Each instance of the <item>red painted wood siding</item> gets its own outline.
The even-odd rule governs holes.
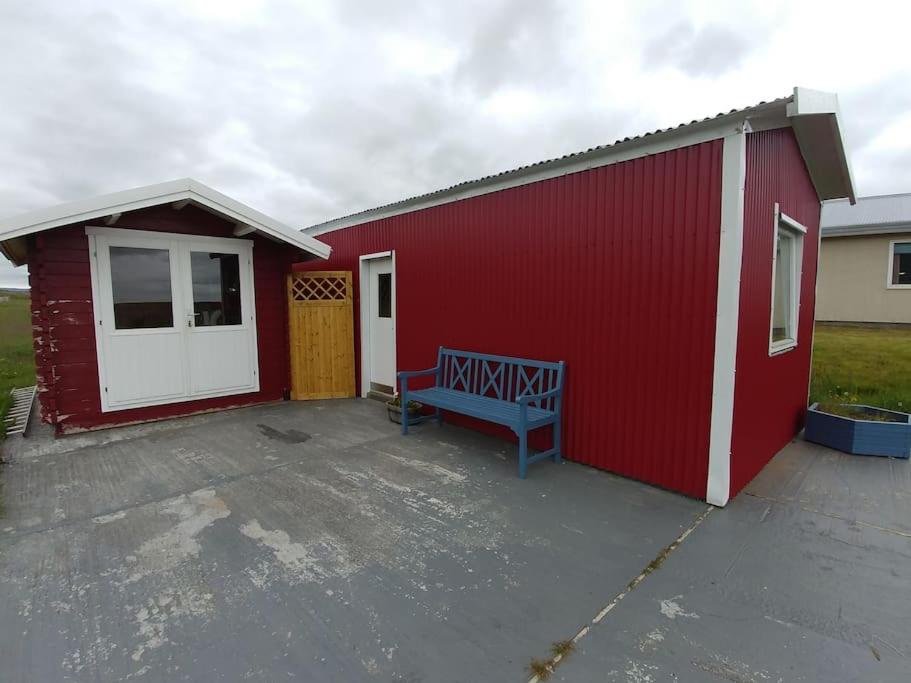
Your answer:
[[[564,445],[567,458],[699,497],[705,496],[713,362],[720,214],[721,140],[392,217],[320,236],[334,248],[330,262],[319,268],[352,270],[357,278],[359,255],[395,249],[397,274],[397,368],[418,369],[434,365],[437,346],[567,362]],[[476,422],[477,428],[504,433]]]
[[[732,445],[731,496],[736,495],[780,449],[784,447],[802,427],[808,393],[814,315],[820,205],[792,130],[786,128],[752,134],[748,137],[743,251]],[[775,232],[774,205],[777,201],[782,211],[808,228],[804,243],[797,349],[772,357],[768,356],[771,310],[773,243]]]
[[[253,403],[280,399],[289,383],[289,366],[285,285],[285,276],[298,254],[294,250],[259,237],[254,237],[253,259],[259,357],[260,391],[255,393],[102,413],[100,405],[88,245],[83,223],[42,233],[29,240],[29,274],[32,293],[32,314],[39,394],[42,418],[55,426],[59,433],[155,419]],[[234,225],[191,205],[178,212],[166,206],[136,211],[123,215],[115,227],[223,237],[230,237]]]

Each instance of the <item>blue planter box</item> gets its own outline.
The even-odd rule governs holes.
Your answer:
[[[852,406],[872,415],[876,414],[894,416],[902,421],[890,422],[859,419],[829,414],[818,410],[819,403],[814,403],[808,410],[805,432],[805,439],[810,441],[853,454],[893,457],[908,459],[911,454],[911,415],[905,413],[861,405]]]

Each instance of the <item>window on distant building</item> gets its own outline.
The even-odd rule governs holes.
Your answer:
[[[888,286],[891,288],[911,288],[911,241],[905,242],[892,241],[890,248],[890,254]]]
[[[775,210],[775,230],[772,275],[772,303],[770,341],[770,354],[775,354],[797,346],[803,247],[806,228],[796,221],[780,212],[776,203]]]

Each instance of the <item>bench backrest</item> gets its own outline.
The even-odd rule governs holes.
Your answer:
[[[522,396],[542,393],[555,389],[562,389],[564,363],[534,360],[455,350],[439,347],[437,385],[441,387],[515,403]],[[562,397],[558,395],[530,404],[551,411],[559,411]]]

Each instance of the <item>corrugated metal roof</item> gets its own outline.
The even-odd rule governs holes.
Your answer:
[[[821,224],[824,237],[901,232],[911,229],[911,193],[885,195],[859,198],[852,207],[847,200],[835,200],[822,203]]]
[[[740,118],[746,115],[763,113],[767,110],[783,107],[794,100],[793,95],[768,101],[763,101],[751,106],[719,113],[712,116],[630,137],[619,139],[610,144],[600,145],[581,151],[537,162],[476,179],[459,183],[442,189],[414,196],[401,200],[333,219],[304,228],[304,232],[314,235],[341,227],[345,224],[352,224],[352,219],[361,218],[365,221],[375,218],[375,214],[396,208],[424,202],[472,188],[496,183],[513,177],[517,177],[543,170],[584,161],[590,158],[606,155],[626,145],[678,132],[684,129],[710,123],[722,123],[725,118]]]

